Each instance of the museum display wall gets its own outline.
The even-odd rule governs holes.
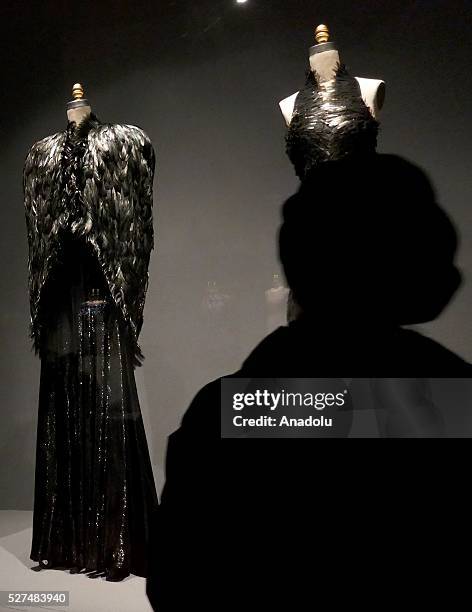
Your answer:
[[[66,108],[74,82],[83,83],[96,115],[103,122],[132,124],[143,128],[155,147],[154,216],[155,246],[149,266],[149,285],[140,342],[145,359],[135,376],[158,491],[161,487],[166,438],[177,426],[195,392],[208,381],[237,369],[252,347],[279,322],[267,303],[267,291],[283,282],[275,245],[282,203],[294,192],[299,183],[285,151],[285,125],[277,103],[303,86],[314,26],[322,20],[333,25],[350,73],[387,82],[387,100],[382,112],[378,151],[400,154],[423,168],[436,186],[438,200],[454,221],[460,237],[458,260],[464,284],[440,318],[420,329],[466,359],[472,360],[470,313],[472,309],[472,177],[469,166],[471,72],[468,65],[472,48],[465,2],[441,3],[433,12],[428,2],[393,2],[381,10],[373,0],[359,6],[344,2],[310,2],[260,2],[94,3],[84,0],[71,9],[66,3],[44,1],[26,12],[16,3],[1,6],[2,84],[0,126],[1,217],[0,334],[1,427],[0,432],[0,506],[9,509],[32,509],[39,369],[28,333],[29,318],[27,256],[22,179],[24,159],[33,142],[67,127]]]

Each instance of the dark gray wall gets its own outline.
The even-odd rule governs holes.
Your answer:
[[[154,464],[161,467],[166,437],[175,427],[196,390],[209,379],[236,368],[254,343],[265,334],[264,293],[277,269],[275,241],[280,205],[298,184],[284,152],[284,126],[276,103],[297,90],[304,81],[308,48],[313,42],[313,27],[323,21],[330,25],[346,62],[354,75],[385,78],[388,86],[379,150],[403,155],[424,167],[436,183],[440,201],[454,218],[462,237],[459,261],[467,281],[441,319],[428,326],[427,332],[464,356],[472,360],[470,313],[472,300],[472,225],[470,153],[472,76],[471,1],[367,1],[360,3],[332,1],[249,2],[237,6],[234,0],[224,2],[58,1],[37,2],[2,2],[0,18],[2,56],[0,136],[1,199],[0,352],[1,410],[0,451],[0,505],[5,508],[30,508],[32,499],[39,362],[31,352],[28,336],[27,249],[22,202],[22,161],[34,141],[65,127],[65,108],[73,82],[83,81],[96,113],[105,121],[133,123],[145,128],[155,144],[158,159],[155,198],[156,247],[152,260],[142,343],[147,360],[137,376]],[[202,305],[209,280],[232,298],[218,321],[210,321]]]

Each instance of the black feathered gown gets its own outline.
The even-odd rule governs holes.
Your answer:
[[[109,580],[119,580],[130,574],[147,576],[147,545],[150,520],[158,504],[148,449],[135,383],[136,344],[122,312],[112,297],[101,266],[91,245],[72,230],[75,216],[73,197],[69,197],[70,220],[61,230],[55,260],[41,293],[38,316],[42,328],[38,348],[41,359],[41,372],[37,440],[33,536],[31,558],[48,567],[76,568],[104,572]],[[79,181],[81,153],[84,143],[70,127],[66,140],[73,163],[64,170],[64,188],[71,196],[70,182]]]

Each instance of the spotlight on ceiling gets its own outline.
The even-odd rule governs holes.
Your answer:
[[[247,2],[247,0],[236,0],[236,3],[239,4],[243,4]]]

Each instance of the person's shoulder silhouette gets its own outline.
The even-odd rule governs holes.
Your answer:
[[[433,321],[442,312],[460,285],[461,278],[455,263],[457,236],[450,219],[436,201],[434,190],[426,176],[418,167],[394,155],[370,155],[361,158],[325,163],[316,168],[283,207],[283,220],[278,237],[280,259],[300,315],[289,325],[277,329],[254,348],[233,377],[254,378],[382,377],[472,377],[472,366],[435,341],[403,326]],[[212,514],[224,448],[235,451],[239,461],[254,462],[254,470],[258,473],[276,457],[275,453],[256,453],[253,445],[244,445],[244,458],[230,439],[220,446],[221,378],[200,389],[185,415],[180,428],[170,436],[167,455],[166,477],[154,550],[160,550],[160,559],[154,562],[148,584],[148,595],[160,610],[175,610],[191,588],[201,603],[206,598],[197,596],[205,586],[205,573],[195,552],[206,546],[203,525],[216,519]],[[309,466],[319,479],[322,475],[318,466],[327,464],[326,445],[314,443]],[[332,480],[342,491],[358,473],[346,466]],[[237,493],[238,475],[232,471],[226,478]]]
[[[457,236],[449,217],[437,203],[432,185],[422,170],[398,156],[374,154],[360,158],[326,163],[319,166],[285,204],[279,238],[280,256],[289,285],[303,313],[293,332],[300,344],[307,343],[307,334],[322,350],[324,364],[334,368],[352,365],[361,376],[463,376],[470,375],[471,368],[464,361],[433,341],[402,327],[432,321],[442,312],[460,285],[461,277],[455,263]]]

